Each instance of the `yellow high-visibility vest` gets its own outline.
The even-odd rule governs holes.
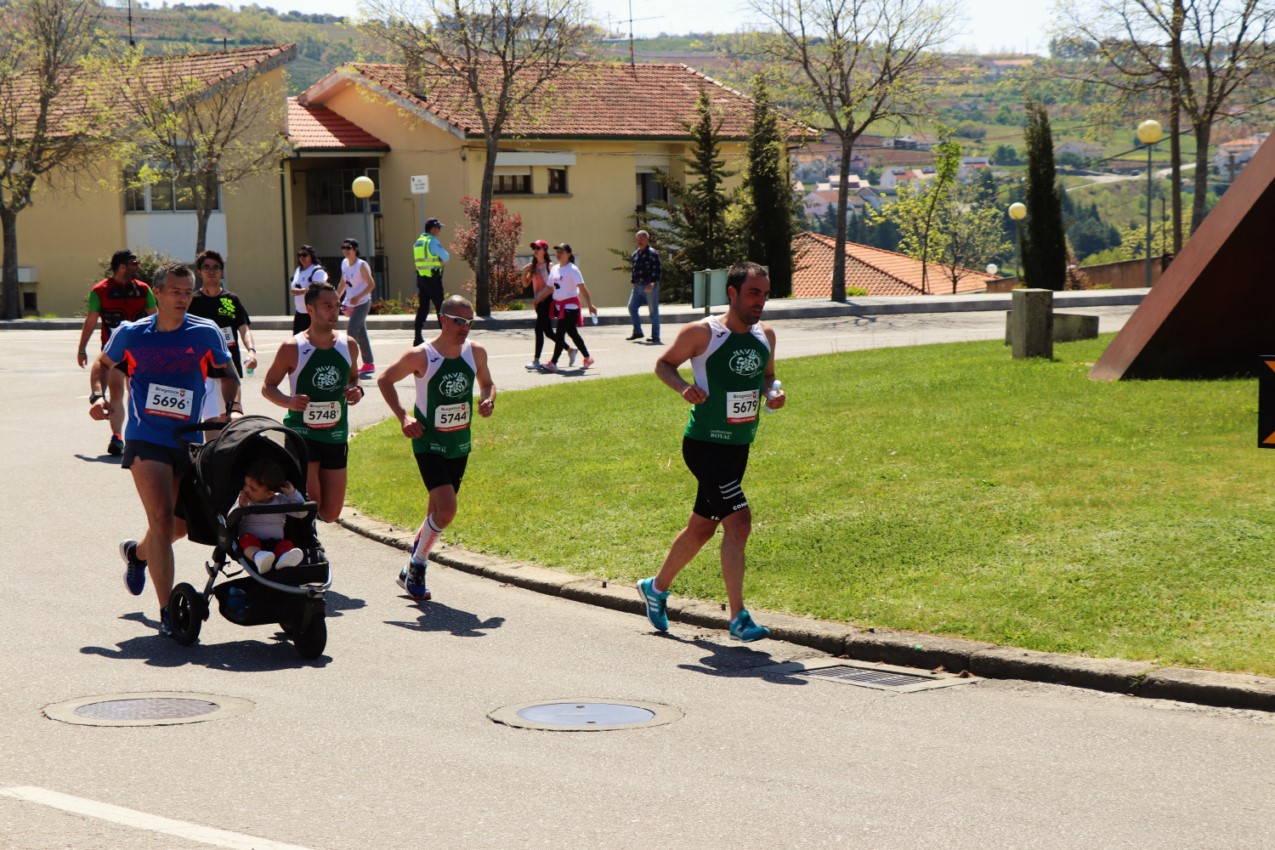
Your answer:
[[[434,275],[434,271],[442,269],[442,259],[432,251],[432,238],[430,234],[424,233],[415,241],[413,251],[415,267],[418,275],[429,277]]]

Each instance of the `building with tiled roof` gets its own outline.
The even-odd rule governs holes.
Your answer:
[[[951,294],[951,280],[937,263],[928,263],[927,290],[922,289],[922,262],[902,254],[847,241],[845,276],[847,291],[862,290],[869,296],[913,296],[927,294]],[[797,258],[793,279],[793,297],[830,299],[836,239],[804,230],[794,238],[794,252]],[[1000,278],[970,269],[958,282],[957,294],[985,291],[988,282]]]
[[[155,169],[156,179],[143,187],[126,185],[122,163],[101,162],[92,179],[55,173],[38,187],[34,204],[18,218],[18,251],[25,306],[38,311],[66,315],[82,314],[89,286],[102,278],[102,263],[114,250],[127,246],[138,252],[150,250],[188,261],[194,259],[197,223],[193,209],[175,178],[167,176],[163,160],[147,164]],[[242,297],[252,313],[284,308],[284,211],[288,204],[278,173],[269,173],[223,188],[217,209],[208,220],[206,246],[220,251],[228,259],[227,284]],[[142,88],[152,94],[168,92],[174,102],[206,103],[210,94],[247,86],[249,100],[278,103],[273,120],[281,120],[286,93],[285,66],[297,56],[294,45],[274,45],[179,55],[144,57],[137,67]],[[85,121],[90,101],[104,86],[108,95],[119,83],[88,78],[87,72],[77,71],[50,113],[53,132],[67,135],[105,129],[113,134],[127,135],[130,118],[123,99],[115,98],[111,123],[104,128]],[[281,126],[252,127],[253,134],[279,134]]]
[[[293,97],[287,101],[287,135],[294,150],[300,155],[336,152],[343,154],[366,152],[388,152],[389,147],[386,143],[349,120],[321,105],[301,104],[297,98]]]
[[[542,108],[509,117],[494,163],[494,198],[522,218],[522,241],[570,242],[595,301],[605,307],[626,304],[631,291],[628,275],[617,266],[610,249],[632,250],[636,211],[668,198],[660,174],[681,181],[699,94],[704,91],[710,100],[728,168],[742,174],[754,106],[751,99],[686,65],[585,63],[554,81],[543,94]],[[456,228],[464,226],[463,198],[480,196],[487,149],[481,121],[467,93],[454,80],[430,74],[428,65],[410,73],[404,65],[352,63],[322,78],[296,99],[297,132],[290,131],[299,156],[288,165],[290,190],[298,199],[289,232],[292,244],[328,245],[365,231],[360,209],[343,190],[354,176],[367,173],[379,187],[370,202],[377,250],[370,258],[385,293],[409,298],[416,290],[412,246],[426,217],[444,222],[443,243],[450,248]],[[319,117],[341,121],[383,143],[383,149],[362,148],[329,125],[327,149],[312,147],[325,133],[311,123]],[[461,292],[473,274],[454,252],[443,276],[447,292]],[[793,123],[790,132],[797,138],[814,132]]]

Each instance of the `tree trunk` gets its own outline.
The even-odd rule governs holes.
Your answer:
[[[211,214],[211,210],[204,209],[201,204],[196,210],[197,222],[197,229],[195,251],[192,261],[201,253],[205,250],[207,233],[208,222]]]
[[[489,133],[486,142],[486,152],[480,194],[480,211],[477,226],[476,268],[474,269],[476,282],[474,313],[485,317],[491,315],[490,286],[490,220],[494,182],[494,173],[497,154],[497,133]]]
[[[1170,194],[1172,205],[1172,249],[1175,256],[1180,253],[1182,241],[1181,153],[1180,135],[1181,125],[1181,96],[1183,75],[1187,73],[1182,53],[1182,32],[1185,16],[1183,0],[1174,0],[1171,40],[1170,106],[1171,186]]]
[[[840,179],[836,217],[835,246],[831,290],[831,301],[843,303],[847,300],[845,275],[846,259],[845,247],[847,242],[848,180],[854,137],[848,133],[841,136],[842,145],[841,158],[839,171]]]
[[[0,304],[0,315],[5,319],[18,319],[22,317],[22,310],[20,290],[18,279],[18,257],[16,227],[17,213],[4,205],[0,210],[0,227],[3,231],[3,298]]]
[[[1208,188],[1208,149],[1210,144],[1211,126],[1209,122],[1192,122],[1196,137],[1197,150],[1196,148],[1194,182],[1195,190],[1192,202],[1192,216],[1190,232],[1192,235],[1197,230],[1206,214],[1205,207],[1206,195]]]

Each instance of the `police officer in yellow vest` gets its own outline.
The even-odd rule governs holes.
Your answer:
[[[425,231],[415,242],[413,251],[417,280],[418,307],[415,318],[414,345],[420,345],[423,341],[423,329],[429,315],[429,305],[433,303],[436,314],[440,314],[444,295],[442,279],[443,273],[443,264],[449,260],[449,255],[437,237],[443,226],[437,218],[429,218],[425,224]]]

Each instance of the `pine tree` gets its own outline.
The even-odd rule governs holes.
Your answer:
[[[768,268],[772,297],[788,297],[792,291],[793,258],[792,241],[794,232],[793,197],[786,146],[777,115],[771,107],[764,77],[759,74],[753,79],[754,117],[748,152],[748,169],[745,181],[745,194],[750,208],[745,227],[748,259]]]
[[[1026,284],[1031,287],[1059,291],[1065,288],[1068,254],[1062,218],[1062,200],[1057,186],[1050,124],[1045,105],[1030,99],[1026,104],[1027,122],[1025,133],[1028,165],[1025,202],[1028,214],[1023,235],[1023,272]]]

